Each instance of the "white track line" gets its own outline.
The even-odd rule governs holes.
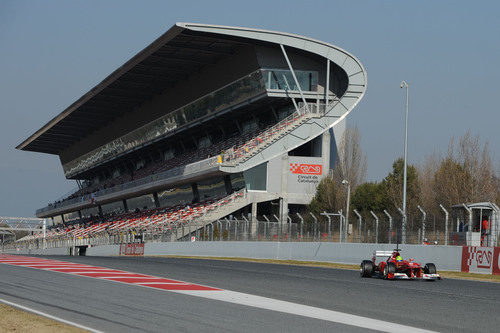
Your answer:
[[[8,301],[4,299],[0,299],[0,302],[22,310],[36,314],[47,318],[79,328],[86,330],[90,332],[98,333],[102,333],[104,332],[83,325],[54,316],[25,306],[12,302]]]
[[[346,325],[387,332],[404,332],[406,331],[414,333],[433,332],[431,331],[371,318],[330,310],[284,301],[248,294],[226,290],[215,291],[169,290],[172,292],[226,302],[264,309],[306,317],[328,321]]]

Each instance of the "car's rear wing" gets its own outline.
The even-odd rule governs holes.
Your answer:
[[[388,257],[392,256],[393,252],[394,251],[374,251],[373,255],[376,257]]]

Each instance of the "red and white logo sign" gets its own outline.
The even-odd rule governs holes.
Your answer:
[[[491,247],[463,247],[462,256],[462,264],[461,270],[464,272],[470,272],[479,273],[492,274],[495,248]]]
[[[496,275],[500,275],[500,247],[495,247],[493,253],[493,262],[492,273]]]
[[[290,171],[294,174],[318,175],[322,175],[322,165],[316,164],[308,164],[290,163]]]
[[[121,255],[136,255],[140,256],[144,255],[144,243],[130,243],[128,244],[120,244],[120,248],[119,253]]]

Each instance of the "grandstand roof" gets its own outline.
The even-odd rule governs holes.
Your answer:
[[[112,120],[137,106],[141,103],[162,92],[172,84],[205,66],[216,62],[222,57],[234,54],[236,47],[246,43],[241,39],[205,34],[188,30],[177,24],[112,73],[101,82],[59,114],[15,148],[22,150],[56,154]]]
[[[242,45],[271,44],[282,44],[323,56],[342,67],[349,77],[350,87],[355,87],[354,96],[346,96],[354,102],[344,107],[350,110],[355,106],[364,93],[366,85],[366,73],[362,65],[356,58],[345,51],[333,45],[306,37],[287,33],[257,29],[186,23],[177,23],[160,37],[112,73],[92,89],[16,147],[21,150],[57,154],[114,119],[138,106],[145,101],[165,90],[179,80],[199,70],[203,67],[217,62],[222,58],[235,54],[237,48]]]

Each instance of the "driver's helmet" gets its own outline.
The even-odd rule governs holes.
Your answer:
[[[401,262],[404,260],[402,258],[401,255],[398,254],[396,257],[396,261]]]

